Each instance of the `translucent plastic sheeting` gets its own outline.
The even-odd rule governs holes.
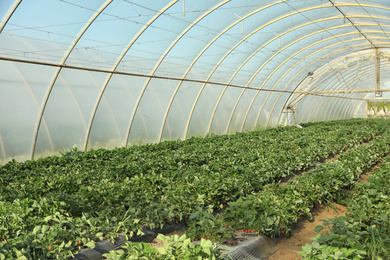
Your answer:
[[[0,68],[2,79],[0,86],[0,159],[7,161],[13,158],[22,159],[28,158],[31,154],[35,131],[41,108],[47,91],[47,87],[52,78],[55,68],[28,64],[16,63],[12,63],[0,61]],[[43,120],[42,125],[43,129],[47,128],[47,122]],[[46,147],[51,148],[50,141]]]
[[[295,117],[302,122],[354,117],[361,100],[372,97],[376,79],[376,67],[380,67],[380,87],[389,91],[390,55],[390,2],[377,0],[329,0],[325,1],[291,0],[216,0],[187,1],[179,0],[82,0],[5,0],[0,2],[0,96],[2,109],[0,113],[0,157],[1,163],[17,156],[20,160],[43,156],[73,147],[84,150],[102,147],[107,148],[197,136],[251,131],[281,124],[286,118],[283,113],[288,107],[296,109]],[[379,66],[375,63],[379,54]]]

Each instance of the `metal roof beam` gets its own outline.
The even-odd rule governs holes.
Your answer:
[[[342,90],[338,90],[322,91],[297,91],[295,92],[301,94],[314,95],[322,95],[327,94],[346,93],[367,93],[374,92],[377,90],[375,89],[346,89]],[[386,92],[390,92],[390,89],[382,89],[379,91]]]

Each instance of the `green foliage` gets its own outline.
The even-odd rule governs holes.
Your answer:
[[[169,237],[159,234],[157,238],[163,242],[164,242],[164,247],[159,247],[157,250],[146,243],[137,243],[127,242],[123,249],[125,250],[112,251],[109,253],[103,255],[109,260],[139,259],[217,259],[219,255],[216,245],[209,240],[201,239],[200,243],[194,244],[191,239],[186,237],[186,235]]]
[[[341,247],[343,248],[329,246],[325,245],[321,245],[317,242],[313,242],[312,244],[307,244],[302,247],[302,251],[298,252],[297,253],[303,256],[305,260],[318,259],[322,259],[326,260],[335,259],[351,259],[356,260],[364,258],[366,254],[365,250],[361,250],[352,248]]]
[[[189,218],[187,234],[191,239],[196,240],[203,238],[210,239],[214,241],[224,241],[225,239],[232,238],[234,230],[226,224],[224,220],[221,218],[221,214],[213,215],[213,210],[210,205],[206,211],[198,207],[198,210],[191,214]]]
[[[325,257],[339,257],[337,259],[390,259],[390,253],[388,249],[390,242],[390,227],[389,222],[390,206],[389,202],[390,192],[390,158],[386,156],[385,163],[380,168],[375,171],[365,184],[356,185],[349,199],[349,213],[344,216],[324,221],[323,226],[316,228],[318,232],[321,228],[326,228],[329,232],[314,238],[315,242],[311,245],[303,246],[300,254],[306,257],[305,259],[336,259]]]
[[[367,101],[367,111],[370,118],[388,118],[390,115],[390,102],[388,101]]]
[[[294,182],[289,182],[285,187],[278,184],[269,184],[264,186],[263,190],[259,191],[256,195],[250,195],[241,198],[234,202],[230,202],[228,208],[223,212],[222,216],[229,223],[237,228],[248,227],[266,235],[273,237],[283,235],[288,236],[292,233],[290,227],[299,221],[299,219],[306,216],[311,219],[311,211],[316,205],[334,201],[340,201],[346,197],[345,189],[351,188],[358,179],[360,175],[372,165],[380,161],[382,156],[386,155],[390,149],[390,138],[377,138],[367,145],[353,147],[339,157],[337,161],[321,165],[315,170],[299,178]]]
[[[351,185],[360,170],[377,161],[383,153],[382,149],[388,149],[386,141],[377,141],[374,146],[368,146],[371,150],[358,150],[359,144],[378,135],[377,120],[347,120],[340,121],[305,124],[303,129],[292,127],[282,127],[227,136],[214,136],[210,138],[194,138],[184,141],[172,141],[128,148],[118,148],[111,151],[100,149],[81,153],[75,149],[66,152],[60,157],[54,156],[22,163],[11,161],[0,168],[0,258],[16,259],[25,257],[29,259],[64,259],[72,257],[80,248],[86,246],[93,247],[94,243],[103,239],[114,239],[119,233],[131,236],[143,227],[160,228],[168,224],[182,223],[190,228],[188,235],[194,239],[206,236],[219,241],[231,236],[232,227],[250,229],[274,236],[289,235],[291,223],[297,222],[302,215],[310,217],[310,210],[314,204],[341,198],[343,188]],[[356,146],[357,151],[345,160],[352,164],[345,169],[335,165],[331,175],[311,174],[312,178],[281,188],[277,184],[283,177],[294,174],[318,163],[329,156]],[[218,219],[216,212],[229,205]],[[317,182],[324,186],[317,188]]]

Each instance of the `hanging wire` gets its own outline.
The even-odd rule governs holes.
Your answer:
[[[344,16],[344,20],[346,18],[356,29],[360,34],[361,35],[372,45],[372,47],[376,48],[376,47],[372,41],[358,28],[350,18],[346,16],[343,12],[332,0],[327,0]]]
[[[359,6],[372,18],[372,21],[373,19],[375,23],[378,24],[378,25],[388,40],[390,41],[390,39],[387,34],[384,30],[380,24],[371,14],[371,13],[368,12],[365,7],[361,5],[358,1],[359,0],[355,0],[356,3],[360,5]]]
[[[71,23],[56,25],[49,25],[36,27],[32,27],[22,26],[14,24],[9,24],[21,28],[8,31],[20,30],[24,30],[28,29],[46,33],[50,32],[52,35],[56,35],[69,38],[74,39],[74,36],[43,30],[41,29],[46,28],[71,25],[79,24],[83,24],[80,22],[74,22],[76,23]],[[101,22],[113,20],[123,20],[142,25],[146,25],[136,21],[131,20],[127,17],[121,17],[107,13],[108,12],[102,12],[107,16],[113,17],[113,18],[96,21],[97,22]],[[107,46],[113,46],[122,47],[128,44],[117,44],[101,41],[97,41],[94,39],[89,39],[84,37],[82,40],[96,42],[104,45],[98,46],[94,46],[103,48]],[[96,10],[77,4],[65,0],[61,0],[61,2],[80,8],[94,12],[96,12]],[[139,4],[134,3],[128,0],[121,0],[123,1],[156,13],[161,13],[158,11],[150,8]],[[169,13],[162,13],[165,15],[183,22],[191,24],[191,22],[181,18],[174,16]],[[209,27],[197,24],[197,28],[205,29],[208,34],[210,30],[216,33],[220,32]],[[149,27],[177,34],[177,32],[168,29],[164,27],[160,27],[153,25]],[[199,41],[208,42],[197,36],[187,36],[185,37],[193,38]],[[241,40],[241,38],[235,36],[230,34],[225,34],[225,36],[229,36],[237,40]],[[156,43],[160,41],[166,41],[171,39],[165,39],[161,40],[147,41]],[[243,5],[242,7],[253,7],[260,6],[262,5]],[[251,42],[249,39],[245,42],[257,46],[257,43]],[[274,51],[265,46],[263,50],[271,52]],[[214,43],[214,46],[229,49],[224,46],[219,45]],[[237,50],[237,52],[246,55],[251,54]],[[218,9],[232,9],[238,7],[231,7],[229,8],[220,8]],[[138,11],[138,16],[133,16],[130,18],[138,18],[140,15]],[[289,57],[289,55],[284,53],[280,53],[284,56]],[[185,59],[181,55],[178,59]],[[143,41],[138,44],[144,43]],[[199,10],[195,11],[199,13]],[[141,52],[145,52],[142,49]],[[35,54],[38,52],[34,52]]]
[[[338,40],[347,47],[351,47],[343,41],[337,37],[324,27],[315,22],[310,18],[299,10],[298,10],[287,1],[282,2],[284,3],[294,10],[298,13],[300,14],[308,20],[310,21],[317,26],[328,33],[330,35]]]

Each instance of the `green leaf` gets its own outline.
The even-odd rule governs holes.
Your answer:
[[[312,250],[312,246],[310,244],[306,243],[303,247],[302,245],[302,249],[305,254],[305,255],[309,255],[310,254]]]
[[[92,249],[95,248],[95,243],[92,241],[89,242],[84,245]]]
[[[185,234],[183,234],[179,239],[178,241],[182,242],[186,240],[186,238],[187,238]]]
[[[368,194],[373,196],[376,195],[377,191],[376,189],[370,189],[368,193],[370,193]]]
[[[168,253],[166,248],[164,247],[159,247],[158,249],[158,253],[162,255],[167,255],[167,253]]]
[[[40,232],[41,228],[41,226],[38,226],[34,227],[32,234],[35,235],[39,232]]]
[[[314,230],[314,231],[318,233],[322,231],[324,228],[322,225],[317,225]]]
[[[190,247],[188,246],[192,244],[190,238],[187,239],[186,238],[183,242],[183,247],[188,248],[186,247]]]
[[[41,229],[42,234],[45,234],[46,231],[50,229],[50,226],[44,225],[42,227],[42,231]]]
[[[147,246],[144,250],[145,253],[148,254],[155,254],[156,253],[156,249],[155,248],[151,246]]]

